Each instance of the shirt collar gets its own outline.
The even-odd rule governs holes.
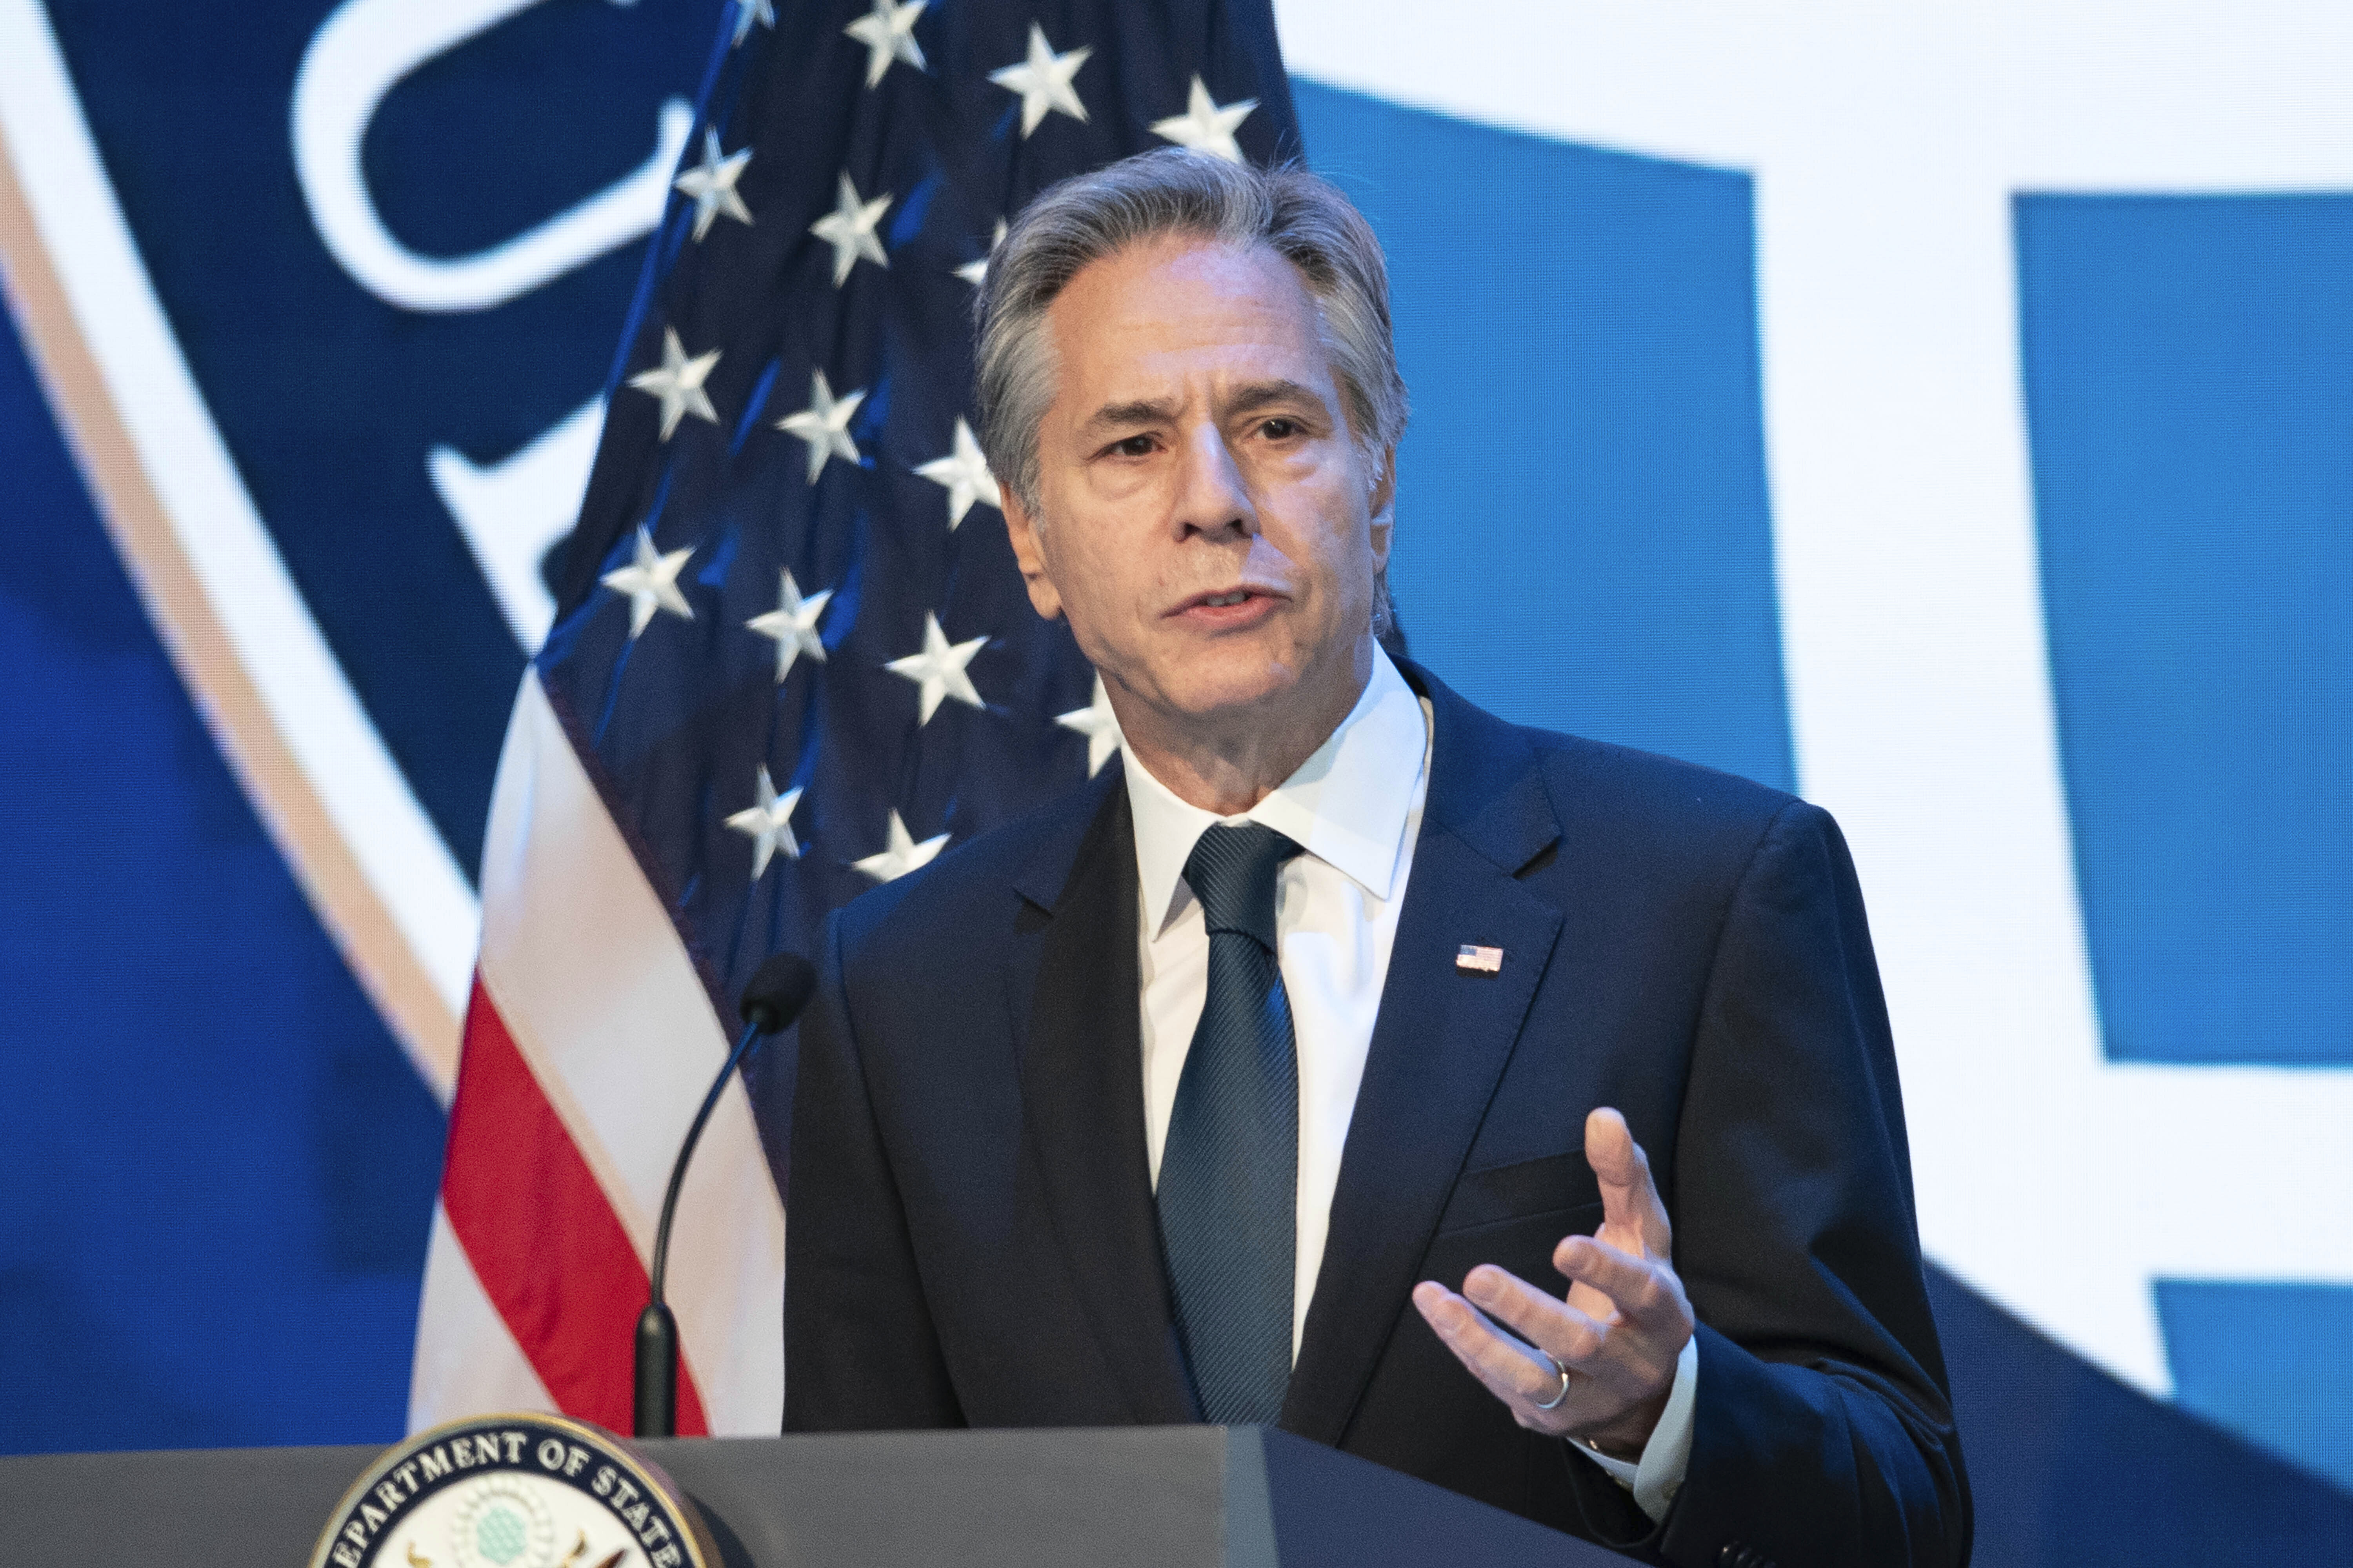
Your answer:
[[[1371,677],[1354,708],[1325,741],[1288,779],[1240,817],[1222,818],[1180,799],[1147,770],[1122,741],[1124,770],[1134,830],[1140,882],[1146,910],[1159,911],[1155,935],[1174,916],[1182,871],[1200,834],[1216,822],[1254,821],[1279,831],[1355,881],[1376,898],[1389,898],[1405,848],[1405,832],[1425,763],[1429,738],[1422,706],[1385,652],[1375,647]]]

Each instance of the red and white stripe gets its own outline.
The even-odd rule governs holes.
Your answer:
[[[463,1041],[445,1173],[432,1230],[411,1391],[411,1428],[501,1409],[558,1410],[626,1433],[631,1426],[633,1327],[647,1300],[650,1245],[670,1166],[692,1115],[731,1046],[669,915],[605,806],[533,671],[518,694],[494,788],[482,868],[483,937]],[[681,1197],[665,1292],[679,1320],[684,1367],[677,1410],[681,1435],[774,1434],[781,1423],[784,1215],[740,1080],[727,1089],[704,1134]]]

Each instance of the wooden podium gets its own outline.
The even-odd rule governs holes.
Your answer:
[[[1092,1430],[898,1433],[768,1438],[647,1440],[638,1444],[698,1505],[728,1568],[1372,1568],[1440,1562],[1604,1568],[1626,1559],[1476,1502],[1276,1430],[1192,1426]],[[304,1563],[343,1493],[381,1451],[371,1447],[32,1456],[0,1460],[0,1512],[7,1517],[12,1559],[31,1563],[166,1563],[184,1568]]]

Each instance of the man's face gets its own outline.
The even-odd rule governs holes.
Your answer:
[[[1265,247],[1240,250],[1175,237],[1123,252],[1086,267],[1049,307],[1047,324],[1058,355],[1058,388],[1039,432],[1039,516],[1029,517],[1008,492],[1006,510],[1017,555],[1039,612],[1067,616],[1081,647],[1102,674],[1132,736],[1139,721],[1176,733],[1215,731],[1232,722],[1333,724],[1346,712],[1368,671],[1374,582],[1389,545],[1387,479],[1377,484],[1346,424],[1310,293],[1291,264]]]

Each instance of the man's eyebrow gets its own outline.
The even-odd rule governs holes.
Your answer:
[[[1085,422],[1083,428],[1090,430],[1169,422],[1175,418],[1177,405],[1168,400],[1133,400],[1105,405],[1095,411]]]
[[[1324,398],[1314,389],[1286,377],[1248,384],[1234,389],[1226,401],[1224,412],[1228,418],[1273,405],[1304,404],[1320,409],[1324,405]]]
[[[1285,377],[1239,385],[1224,401],[1222,416],[1229,418],[1271,406],[1304,405],[1321,408],[1324,399],[1313,388]],[[1179,403],[1167,399],[1138,399],[1104,405],[1085,420],[1082,429],[1092,431],[1171,422],[1177,416]]]

